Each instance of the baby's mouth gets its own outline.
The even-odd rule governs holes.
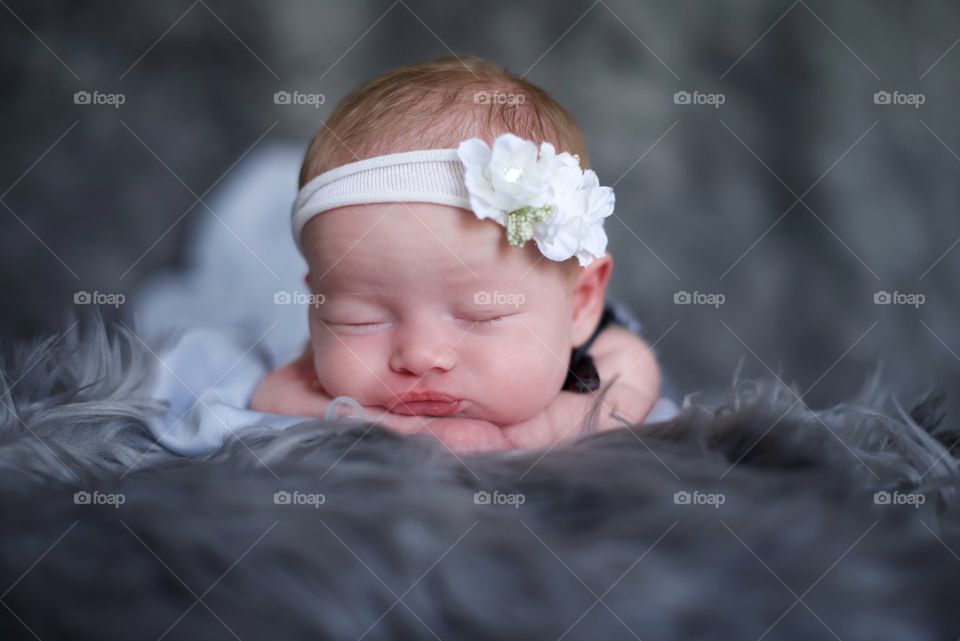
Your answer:
[[[457,399],[447,394],[436,392],[424,391],[422,392],[411,392],[397,397],[388,407],[388,411],[403,415],[411,415],[445,417],[455,414],[461,410],[464,403],[461,399]]]

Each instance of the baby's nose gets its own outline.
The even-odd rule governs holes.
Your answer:
[[[449,332],[440,331],[435,328],[422,327],[398,333],[397,341],[392,352],[389,365],[393,371],[412,374],[421,376],[432,369],[447,371],[453,368],[456,362],[455,341],[454,337],[448,336]]]

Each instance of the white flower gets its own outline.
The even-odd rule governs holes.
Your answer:
[[[603,219],[613,213],[615,200],[612,188],[600,186],[595,171],[581,170],[578,158],[566,152],[558,153],[548,141],[541,143],[539,153],[534,143],[508,133],[496,137],[492,149],[482,140],[474,138],[461,142],[457,153],[465,168],[465,181],[474,214],[480,219],[492,219],[507,228],[508,242],[519,247],[532,238],[544,256],[552,260],[560,261],[576,256],[580,265],[585,267],[605,253],[607,237],[603,229]]]

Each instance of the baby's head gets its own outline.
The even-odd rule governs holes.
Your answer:
[[[309,325],[317,379],[328,396],[351,396],[363,405],[380,406],[398,412],[478,418],[505,425],[521,422],[542,411],[559,392],[566,377],[572,348],[582,345],[598,326],[613,259],[603,251],[584,262],[582,250],[562,260],[548,258],[537,242],[508,242],[505,225],[481,217],[458,197],[434,195],[420,202],[408,194],[401,203],[374,194],[392,180],[463,190],[463,163],[433,158],[412,165],[370,169],[330,188],[322,213],[308,217],[298,240],[309,266],[306,283],[324,302],[309,308]],[[504,133],[539,144],[545,142],[579,157],[580,167],[587,168],[587,155],[580,130],[570,115],[545,91],[482,59],[448,57],[390,71],[355,90],[341,101],[309,147],[300,175],[301,188],[325,172],[363,160],[419,150],[455,150],[462,141],[476,137],[490,145]],[[359,187],[371,195],[340,207]]]

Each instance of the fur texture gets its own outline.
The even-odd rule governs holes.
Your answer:
[[[762,381],[736,381],[721,407],[689,406],[670,423],[604,432],[552,450],[456,458],[428,436],[402,437],[376,426],[312,421],[284,431],[251,427],[210,457],[184,460],[153,444],[144,422],[161,405],[141,392],[156,363],[129,332],[95,319],[61,339],[20,346],[0,371],[0,506],[3,516],[0,555],[0,638],[7,639],[618,639],[954,639],[959,635],[960,549],[957,460],[949,453],[959,434],[942,412],[943,395],[933,392],[905,412],[871,379],[859,399],[820,412],[804,407],[791,390]],[[877,504],[878,490],[913,497],[912,504]],[[76,491],[101,498],[77,503]],[[489,492],[494,500],[478,503],[476,492]],[[685,502],[674,493],[703,497]],[[294,498],[277,503],[277,491]]]

